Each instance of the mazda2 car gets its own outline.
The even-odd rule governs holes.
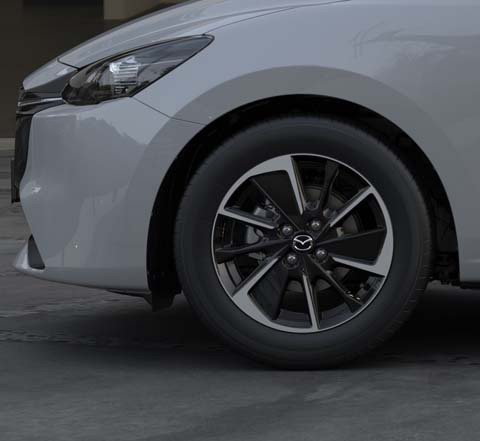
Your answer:
[[[431,280],[470,288],[480,285],[480,174],[480,4],[474,0],[200,0],[158,12],[110,31],[64,54],[24,80],[19,99],[15,159],[13,165],[13,201],[21,201],[32,235],[14,262],[18,270],[34,277],[146,297],[156,309],[170,305],[175,294],[184,292],[196,313],[211,330],[243,354],[276,367],[313,368],[337,365],[371,350],[391,336],[411,313],[419,296]]]

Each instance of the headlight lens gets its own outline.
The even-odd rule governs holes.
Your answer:
[[[199,36],[174,40],[139,49],[98,62],[83,69],[71,78],[63,93],[63,99],[70,104],[81,105],[96,104],[104,101],[122,97],[131,96],[143,89],[153,82],[164,76],[208,46],[214,38],[210,36]]]

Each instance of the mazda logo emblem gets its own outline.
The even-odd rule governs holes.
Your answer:
[[[310,235],[302,234],[297,236],[293,239],[293,247],[295,251],[300,252],[307,252],[312,250],[314,246],[314,241],[313,239]]]

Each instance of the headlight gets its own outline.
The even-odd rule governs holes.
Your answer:
[[[199,36],[178,39],[131,51],[93,64],[83,69],[71,78],[63,93],[63,99],[70,104],[81,105],[96,104],[104,101],[122,97],[131,96],[143,89],[153,82],[164,76],[208,46],[214,39],[210,36]]]

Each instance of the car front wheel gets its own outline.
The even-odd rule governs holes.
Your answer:
[[[237,350],[258,361],[285,368],[316,368],[337,365],[360,355],[387,339],[407,318],[428,280],[432,256],[429,214],[420,190],[408,169],[387,146],[371,135],[345,122],[308,116],[273,119],[243,130],[217,148],[199,169],[187,189],[178,214],[176,234],[176,256],[178,272],[187,298],[202,320],[217,334]]]

